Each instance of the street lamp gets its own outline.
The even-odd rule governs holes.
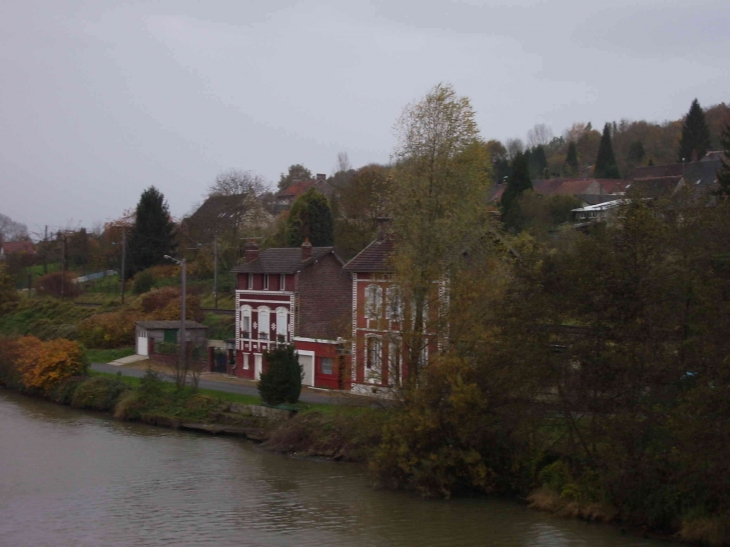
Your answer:
[[[187,370],[185,365],[186,361],[186,281],[186,258],[179,260],[168,255],[164,255],[164,258],[175,262],[181,266],[181,283],[182,287],[181,292],[181,324],[179,334],[180,332],[180,365],[185,373]]]

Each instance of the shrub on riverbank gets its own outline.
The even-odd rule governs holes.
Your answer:
[[[113,411],[121,395],[131,388],[119,378],[99,377],[93,377],[81,382],[75,390],[69,404],[74,408],[96,410],[103,411]]]
[[[278,452],[308,456],[329,457],[338,460],[364,463],[368,461],[381,440],[383,426],[388,416],[387,412],[381,409],[360,408],[356,409],[350,408],[334,407],[333,412],[327,414],[316,411],[304,412],[279,425],[271,433],[269,439],[264,443],[265,448]]]
[[[65,379],[84,374],[87,366],[82,346],[75,342],[63,339],[57,339],[44,342],[32,336],[26,336],[17,340],[18,352],[15,362],[23,386],[29,390],[50,393]]]

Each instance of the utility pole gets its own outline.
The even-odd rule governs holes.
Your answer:
[[[67,254],[66,234],[59,231],[59,236],[61,237],[62,247],[62,267],[61,290],[61,298],[63,299],[65,295],[65,286],[66,278],[67,262],[66,258]]]
[[[218,293],[217,289],[218,285],[218,255],[217,234],[215,234],[214,239],[214,307],[217,311],[218,307]]]
[[[125,299],[125,282],[126,260],[126,230],[122,227],[122,236],[123,234],[122,243],[122,251],[121,274],[121,304],[124,305]]]
[[[48,242],[48,225],[45,225],[44,237],[43,258],[43,271],[45,276],[48,273],[47,268],[47,264]]]
[[[180,366],[185,376],[187,375],[186,354],[187,339],[186,338],[186,259],[184,258],[180,261],[181,269],[181,283],[182,287],[181,298],[181,324],[179,334],[180,332]]]

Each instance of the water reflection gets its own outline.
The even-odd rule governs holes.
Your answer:
[[[620,535],[615,529],[554,518],[527,510],[519,504],[496,500],[473,499],[444,502],[425,501],[403,493],[374,489],[361,469],[353,465],[295,459],[266,453],[249,443],[127,423],[0,391],[0,541],[1,545],[191,545],[406,546],[473,545],[575,547],[651,546],[659,544]]]

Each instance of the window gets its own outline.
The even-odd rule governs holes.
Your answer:
[[[250,338],[251,328],[251,306],[243,306],[241,309],[241,330],[243,334],[243,338]]]
[[[401,321],[403,318],[403,303],[400,295],[400,291],[398,287],[393,286],[386,290],[387,316],[390,321]]]
[[[333,366],[333,359],[324,357],[321,360],[321,374],[331,375],[334,373]]]
[[[382,348],[381,340],[377,337],[371,336],[367,338],[367,347],[366,366],[367,368],[379,372],[381,364]]]
[[[285,342],[286,340],[288,323],[287,318],[287,309],[282,307],[278,307],[276,313],[276,326],[277,340],[280,342]]]
[[[269,274],[264,274],[263,277],[263,290],[268,290],[269,288]]]
[[[286,289],[286,275],[284,274],[280,274],[279,286],[279,290],[281,291],[285,291]]]
[[[253,290],[254,284],[254,275],[251,273],[249,273],[248,276],[248,288],[249,290]]]
[[[371,284],[366,287],[365,294],[365,316],[369,319],[376,320],[380,318],[381,313],[382,292],[383,293],[382,287],[376,284]]]
[[[402,377],[402,347],[403,343],[401,337],[393,337],[390,342],[389,346],[388,365],[389,365],[388,372],[388,377],[390,385],[401,385]]]
[[[258,307],[258,331],[259,335],[258,338],[262,340],[269,340],[270,322],[270,312],[269,308],[265,306]]]

